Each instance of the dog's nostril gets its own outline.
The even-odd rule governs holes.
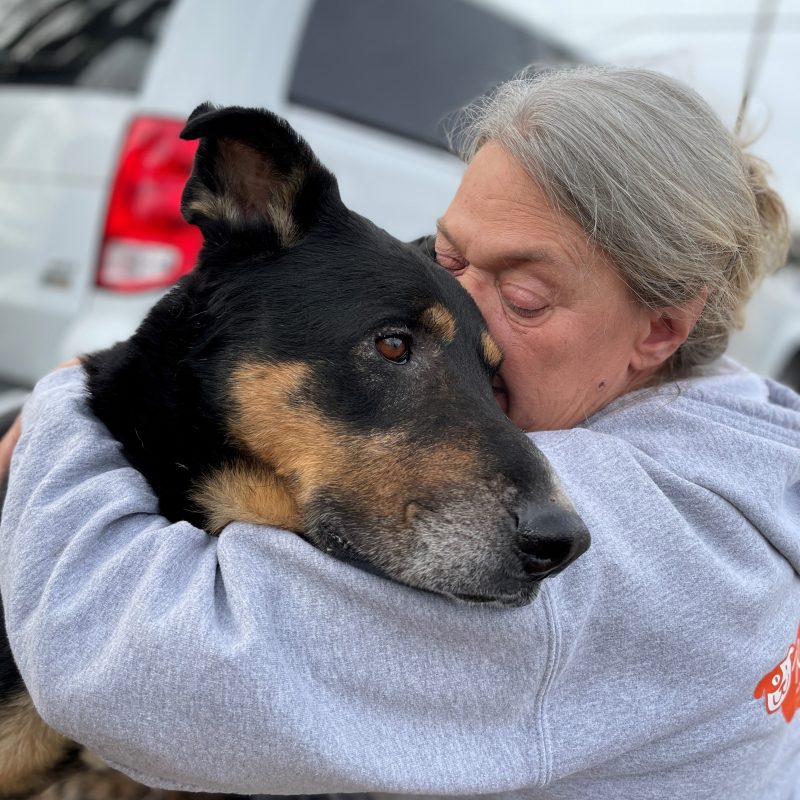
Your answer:
[[[519,548],[526,555],[523,559],[526,572],[534,574],[541,572],[548,573],[561,566],[565,566],[572,552],[573,543],[572,539],[566,538],[561,539],[536,536],[529,536],[521,535],[518,540]]]
[[[538,578],[542,578],[564,568],[584,552],[588,548],[590,539],[588,531],[579,517],[573,511],[557,506],[544,506],[531,503],[519,514],[513,514],[516,523],[517,541],[524,568],[527,574]]]
[[[572,548],[572,540],[567,538],[554,538],[535,536],[529,536],[524,534],[519,537],[518,543],[522,552],[541,562],[548,562],[552,564],[560,563],[569,556]]]

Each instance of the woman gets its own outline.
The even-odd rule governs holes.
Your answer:
[[[24,677],[44,719],[146,783],[211,791],[290,793],[320,791],[521,796],[526,798],[683,797],[787,798],[800,783],[800,737],[794,708],[800,695],[796,639],[800,615],[800,398],[720,357],[753,286],[785,256],[786,216],[755,160],[742,152],[702,100],[687,88],[653,72],[587,68],[511,82],[469,112],[459,138],[468,166],[460,190],[437,226],[436,259],[470,290],[506,356],[496,388],[499,403],[547,454],[592,533],[591,551],[545,586],[531,607],[507,611],[456,605],[364,574],[319,553],[294,536],[234,523],[216,539],[157,517],[155,499],[86,408],[78,369],[45,378],[26,412],[3,522],[2,588],[10,637]]]

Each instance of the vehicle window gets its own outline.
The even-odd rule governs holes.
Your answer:
[[[18,83],[89,87],[133,92],[138,89],[163,20],[173,0],[0,0],[0,83]]]
[[[436,146],[447,147],[442,125],[443,117],[534,62],[547,64],[579,61],[575,54],[559,43],[463,0],[316,0],[310,14],[294,68],[289,94],[290,101]]]

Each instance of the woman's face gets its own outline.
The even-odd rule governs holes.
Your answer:
[[[553,210],[540,190],[517,161],[496,143],[483,145],[468,167],[455,198],[439,223],[436,241],[437,261],[456,276],[478,304],[491,332],[506,354],[495,389],[497,401],[515,424],[527,431],[572,427],[615,398],[640,385],[653,371],[644,369],[640,351],[652,337],[649,311],[635,302],[607,256],[591,246],[577,222]]]

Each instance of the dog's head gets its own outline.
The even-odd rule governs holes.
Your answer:
[[[200,140],[192,175],[185,188],[182,205],[185,219],[201,228],[205,241],[197,267],[176,290],[192,296],[194,338],[181,363],[211,402],[209,416],[224,419],[225,454],[196,477],[191,494],[210,528],[217,530],[235,518],[292,528],[319,547],[412,586],[473,601],[518,604],[533,598],[539,580],[565,567],[586,549],[589,537],[543,456],[497,407],[490,382],[503,359],[472,300],[457,282],[418,248],[401,243],[342,204],[335,180],[287,123],[266,111],[201,106],[192,114],[181,136]]]

